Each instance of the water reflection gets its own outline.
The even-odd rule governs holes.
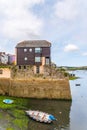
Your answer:
[[[70,117],[71,101],[67,101],[51,100],[41,100],[31,99],[29,103],[29,107],[30,106],[32,110],[38,110],[53,114],[57,119],[58,120],[51,124],[45,124],[34,121],[30,119],[29,120],[28,129],[31,130],[39,130],[37,129],[42,130],[66,130],[64,129],[69,130],[70,118]]]

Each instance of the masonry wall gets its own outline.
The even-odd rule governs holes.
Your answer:
[[[0,79],[0,94],[4,95],[6,94],[10,96],[23,97],[36,98],[40,98],[55,99],[62,99],[71,100],[71,94],[70,90],[69,81],[67,79],[59,80],[38,79],[22,80],[24,79],[19,80],[15,79]]]
[[[11,72],[9,68],[0,68],[0,78],[10,78],[11,76]]]
[[[34,71],[33,66],[28,66],[25,70],[23,65],[21,69],[18,69],[18,66],[16,66],[11,69],[8,69],[8,74],[9,76],[0,78],[0,94],[5,95],[21,97],[37,98],[41,98],[56,99],[66,99],[70,100],[71,98],[71,94],[69,82],[69,79],[64,77],[64,75],[53,68],[49,68],[48,66],[44,68],[44,75],[34,75]]]
[[[19,66],[14,66],[11,70],[11,78],[16,79],[26,79],[35,78],[39,77],[47,79],[47,78],[54,79],[64,79],[65,77],[63,73],[59,71],[58,72],[58,68],[57,71],[54,67],[48,66],[40,66],[40,72],[43,72],[39,74],[36,74],[36,66],[26,66],[26,69],[24,69],[24,66],[21,66],[21,69],[19,69]]]

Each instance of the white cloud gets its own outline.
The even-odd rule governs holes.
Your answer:
[[[87,56],[87,52],[85,52],[81,55],[86,56]]]
[[[14,39],[12,40],[17,39],[15,40],[22,39],[27,39],[39,37],[40,33],[41,35],[41,30],[43,26],[43,22],[39,17],[38,19],[37,15],[32,12],[32,7],[36,4],[40,4],[44,2],[44,0],[18,0],[20,1],[16,0],[15,1],[13,0],[0,0],[0,15],[1,23],[0,21],[1,27],[1,29],[0,29],[3,36],[4,37],[8,39]]]
[[[73,44],[69,44],[65,46],[64,51],[66,52],[77,51],[79,49],[78,46],[77,46]]]
[[[86,3],[80,0],[59,0],[61,1],[57,0],[59,1],[55,4],[54,8],[55,10],[55,15],[59,18],[66,20],[72,20],[76,18],[76,16],[77,18],[80,13],[82,11],[79,9],[83,8],[81,7],[83,2],[84,3]]]
[[[76,16],[78,13],[74,6],[75,6],[75,3],[71,0],[65,0],[63,1],[59,1],[55,6],[55,13],[57,17],[64,19],[73,19],[75,16],[76,18]]]

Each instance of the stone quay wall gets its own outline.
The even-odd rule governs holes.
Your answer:
[[[6,95],[20,97],[36,98],[40,98],[43,99],[41,98],[54,99],[62,99],[69,100],[73,99],[71,97],[71,93],[70,89],[69,80],[67,78],[63,79],[42,79],[38,78],[26,79],[18,79],[4,78],[0,78],[0,94],[2,95]]]

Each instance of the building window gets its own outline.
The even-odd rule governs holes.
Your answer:
[[[26,62],[28,58],[26,57],[24,59]]]
[[[3,74],[3,70],[0,70],[0,74]]]
[[[35,48],[35,53],[41,53],[42,49],[40,48]]]
[[[49,57],[46,57],[46,65],[49,65],[50,61]]]
[[[35,57],[35,62],[41,62],[41,57]]]
[[[32,52],[32,48],[31,49],[30,47],[29,52]]]
[[[24,48],[24,52],[27,52],[27,50],[28,49]]]

